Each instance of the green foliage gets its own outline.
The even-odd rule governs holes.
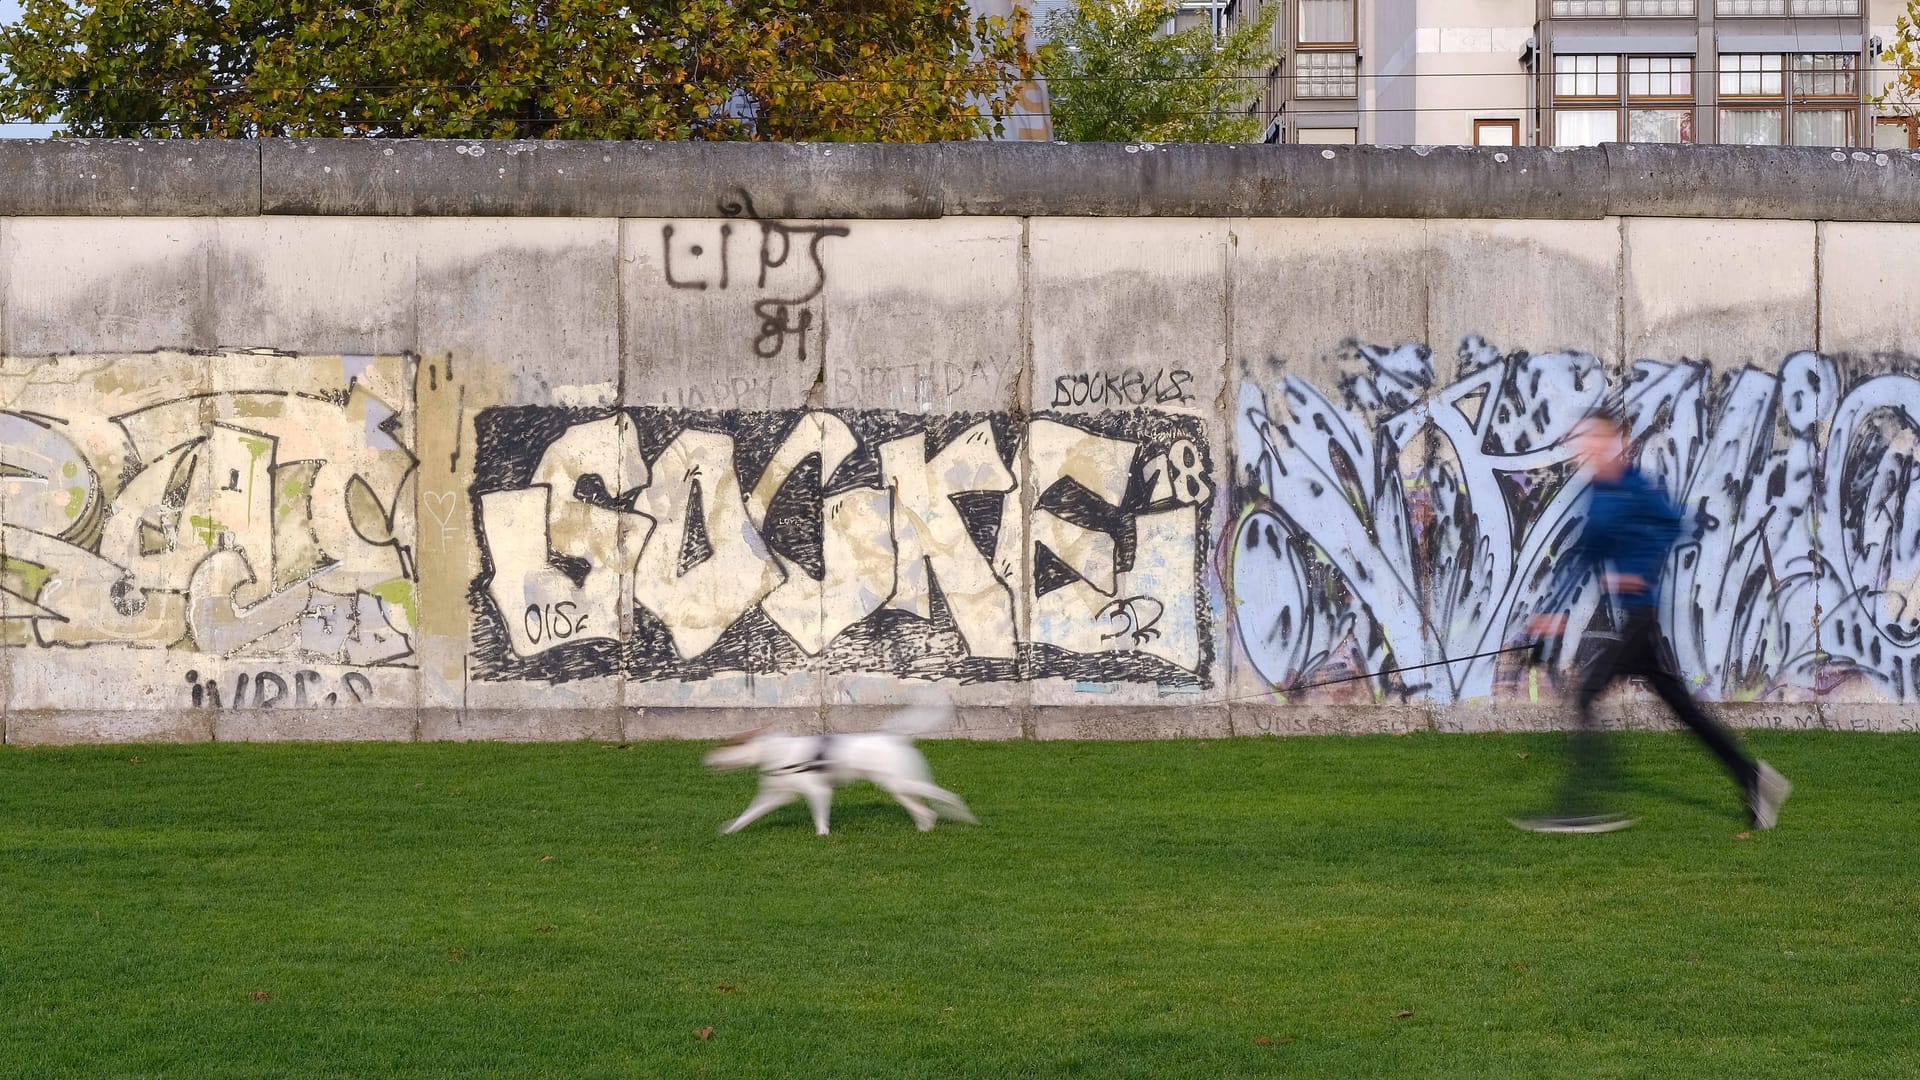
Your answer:
[[[1055,13],[1047,22],[1051,41],[1042,56],[1042,69],[1047,77],[1055,137],[1064,141],[1155,142],[1251,141],[1261,137],[1261,124],[1245,110],[1264,92],[1260,77],[1272,66],[1271,32],[1279,4],[1265,4],[1257,21],[1237,28],[1218,41],[1205,25],[1168,35],[1162,29],[1179,10],[1175,0],[1078,0],[1073,8]]]
[[[1757,731],[1745,737],[1797,783],[1779,829],[1745,838],[1736,790],[1684,733],[1634,733],[1623,738],[1635,828],[1612,836],[1535,836],[1514,831],[1501,817],[1542,804],[1557,778],[1561,737],[1443,735],[1081,743],[924,743],[938,780],[965,796],[983,824],[915,832],[903,811],[869,786],[836,797],[832,836],[814,837],[802,806],[786,807],[733,837],[716,832],[751,796],[752,776],[705,772],[696,743],[0,747],[0,1076],[170,1079],[515,1077],[743,1080],[1020,1078],[1675,1078],[1770,1080],[1914,1077],[1920,1008],[1920,905],[1913,864],[1920,837],[1920,737]]]
[[[0,31],[0,112],[12,118],[60,122],[67,134],[86,136],[356,136],[490,138],[935,140],[969,138],[993,129],[1010,110],[1017,85],[1035,72],[1022,11],[1012,19],[976,18],[961,0],[337,0],[25,0],[19,22]]]
[[[1886,48],[1880,55],[1881,60],[1896,68],[1894,80],[1873,99],[1876,103],[1893,107],[1894,111],[1910,116],[1920,115],[1920,0],[1910,0],[1908,10],[1899,15],[1891,40],[1885,42]]]

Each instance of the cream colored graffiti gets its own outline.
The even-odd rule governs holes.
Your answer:
[[[832,491],[820,499],[818,578],[772,547],[765,536],[775,501],[801,464],[817,455],[822,485],[862,448],[848,422],[829,412],[805,412],[774,445],[748,491],[735,473],[736,438],[710,430],[681,429],[651,463],[644,460],[634,425],[624,414],[575,425],[545,450],[528,486],[479,494],[481,540],[492,565],[485,588],[513,654],[531,658],[573,641],[620,638],[620,604],[626,599],[664,626],[678,661],[701,658],[756,609],[810,657],[817,657],[884,608],[931,621],[944,606],[964,657],[1009,660],[1026,640],[1081,654],[1144,654],[1194,672],[1205,663],[1198,609],[1201,505],[1211,494],[1191,443],[1160,450],[1041,418],[1027,427],[1036,493],[1070,479],[1119,512],[1137,476],[1152,488],[1153,508],[1132,514],[1133,541],[1130,565],[1120,568],[1114,536],[1042,509],[1023,514],[1016,477],[989,421],[973,424],[930,455],[924,431],[892,438],[874,447],[879,484]],[[1044,548],[1079,576],[1035,599],[1028,577],[1031,557]],[[998,500],[998,524],[990,544],[971,535],[955,498]]]
[[[235,391],[166,396],[163,375],[181,370],[155,361],[156,385],[137,386],[110,361],[88,367],[84,357],[65,397],[76,403],[61,416],[25,408],[0,412],[0,630],[10,645],[83,647],[110,642],[150,648],[179,647],[214,655],[368,665],[394,663],[412,654],[414,514],[402,511],[410,496],[415,459],[395,438],[395,409],[354,379],[335,392]],[[10,387],[15,400],[39,387]]]

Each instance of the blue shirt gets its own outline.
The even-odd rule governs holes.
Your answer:
[[[1561,609],[1585,570],[1636,575],[1646,584],[1640,593],[1618,593],[1615,600],[1626,608],[1658,608],[1661,580],[1672,548],[1682,531],[1682,515],[1660,486],[1631,465],[1613,481],[1595,477],[1591,480],[1587,518],[1581,533],[1559,568],[1560,587],[1556,592],[1556,602],[1544,610]]]

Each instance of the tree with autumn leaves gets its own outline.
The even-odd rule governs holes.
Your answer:
[[[1877,102],[1895,112],[1910,117],[1920,116],[1920,0],[1909,0],[1908,10],[1899,15],[1891,39],[1883,42],[1884,48],[1880,58],[1894,67],[1893,80],[1876,98]]]
[[[1009,18],[976,17],[963,0],[263,0],[24,0],[22,19],[0,31],[0,109],[8,118],[57,123],[69,135],[102,137],[384,136],[388,137],[933,141],[991,134],[1037,69],[1022,9]]]

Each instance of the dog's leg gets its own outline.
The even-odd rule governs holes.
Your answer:
[[[829,835],[829,813],[832,796],[832,786],[822,781],[815,781],[806,787],[804,794],[810,807],[817,835]]]
[[[912,794],[947,808],[950,816],[970,824],[978,823],[962,799],[954,793],[927,781],[904,781],[900,785]]]
[[[792,801],[796,794],[790,790],[781,790],[775,791],[761,790],[741,815],[726,825],[722,830],[724,834],[733,834],[759,818]]]
[[[937,819],[937,814],[902,787],[889,787],[888,792],[910,815],[919,831],[925,832],[933,828]]]

